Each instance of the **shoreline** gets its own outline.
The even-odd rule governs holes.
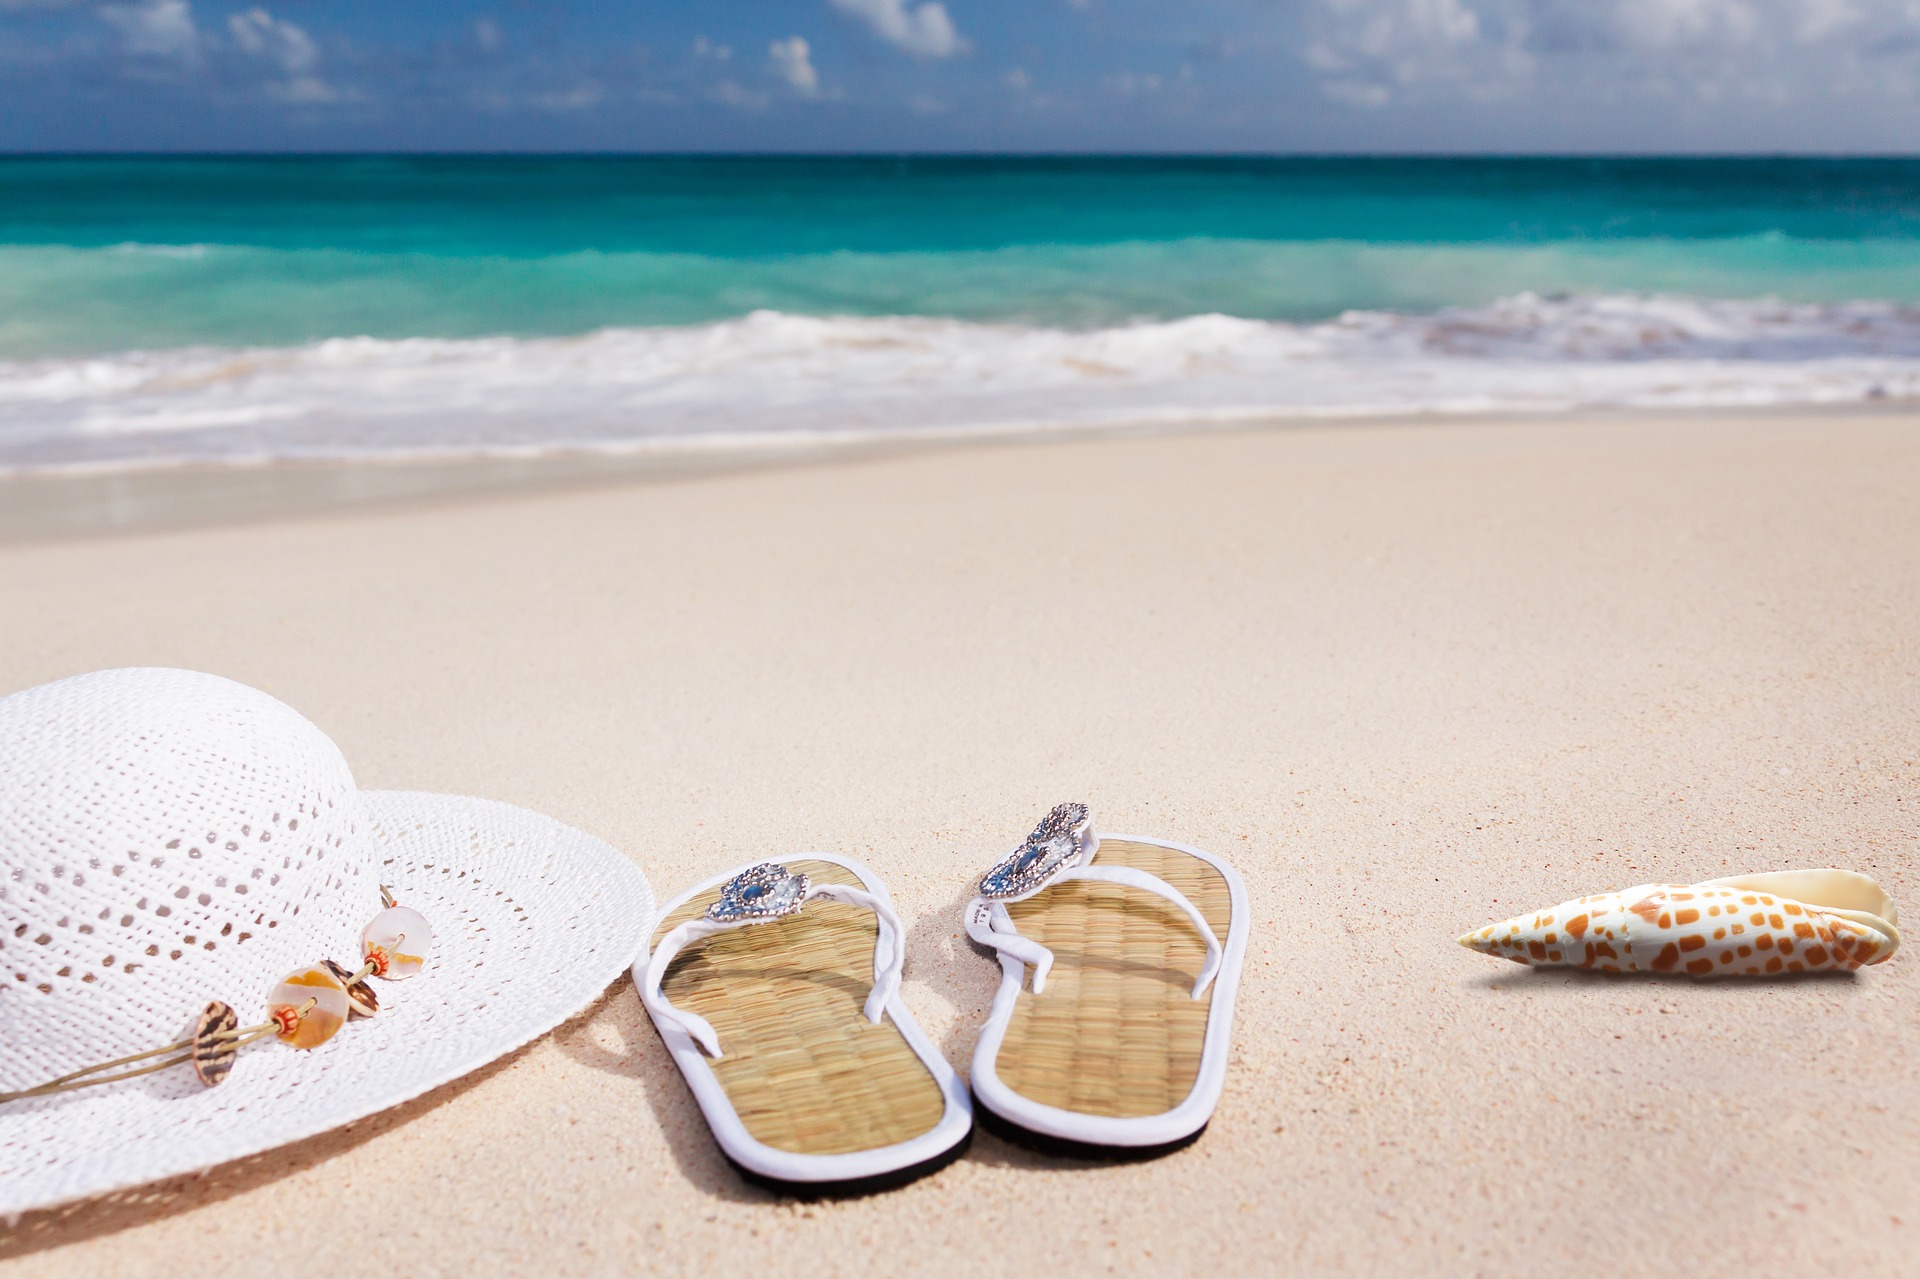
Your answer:
[[[811,438],[798,443],[713,447],[693,443],[513,454],[456,451],[443,454],[372,454],[340,459],[282,459],[167,463],[0,473],[0,545],[246,524],[367,509],[390,509],[480,500],[507,495],[580,490],[839,464],[929,453],[1088,441],[1397,427],[1433,428],[1519,422],[1545,427],[1595,422],[1702,421],[1910,417],[1920,421],[1920,402],[1868,401],[1830,405],[1771,405],[1752,408],[1580,408],[1549,412],[1519,409],[1496,412],[1293,415],[1226,421],[1104,423],[1090,426]]]

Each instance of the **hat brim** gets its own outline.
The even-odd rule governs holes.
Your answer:
[[[0,1106],[0,1216],[51,1207],[212,1167],[332,1130],[418,1097],[527,1044],[582,1010],[628,969],[645,944],[655,896],[640,869],[604,842],[534,812],[493,801],[414,792],[361,792],[378,878],[435,928],[434,952],[426,969],[408,981],[378,982],[379,1015],[350,1023],[316,1051],[300,1051],[270,1042],[244,1050],[227,1081],[208,1089],[185,1066],[136,1080]],[[279,974],[262,973],[259,992],[195,992],[196,998],[225,998],[248,1017]],[[357,938],[342,938],[343,955],[312,957],[351,959]]]

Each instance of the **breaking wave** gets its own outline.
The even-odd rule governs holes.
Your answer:
[[[1521,293],[1490,303],[1413,313],[1357,309],[1317,323],[1211,315],[1083,328],[902,316],[814,316],[766,310],[703,325],[607,328],[575,337],[338,338],[273,348],[212,346],[0,361],[0,471],[437,454],[720,448],[833,439],[993,434],[1117,425],[1170,426],[1283,418],[1627,407],[1761,406],[1920,398],[1920,307],[1885,301],[1812,303],[1625,293],[1555,296]]]

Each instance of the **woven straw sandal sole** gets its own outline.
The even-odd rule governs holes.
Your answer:
[[[804,1197],[866,1193],[905,1183],[957,1159],[972,1131],[971,1102],[965,1086],[895,995],[879,1025],[866,1021],[861,1007],[871,985],[878,928],[872,913],[819,898],[793,916],[709,937],[682,953],[667,970],[660,989],[673,1008],[698,1014],[712,1024],[724,1054],[715,1060],[675,1026],[658,1027],[725,1156],[748,1180],[781,1192]],[[786,860],[787,868],[820,883],[846,884],[885,899],[885,886],[862,865],[827,853]],[[648,951],[678,925],[699,917],[716,900],[731,871],[684,893],[661,910]],[[643,979],[646,957],[634,966],[636,982]]]
[[[1233,1012],[1248,930],[1245,888],[1231,866],[1195,848],[1135,836],[1101,834],[1096,865],[1133,868],[1164,879],[1194,903],[1220,940],[1223,952],[1219,976],[1198,1000],[1190,992],[1206,958],[1206,944],[1185,916],[1160,898],[1119,885],[1088,880],[1066,881],[1006,908],[1021,934],[1053,951],[1054,961],[1041,996],[1026,988],[1025,969],[1016,962],[1007,967],[973,1059],[973,1092],[988,1130],[1042,1149],[1085,1157],[1140,1159],[1172,1152],[1196,1140],[1213,1114],[1224,1084]]]

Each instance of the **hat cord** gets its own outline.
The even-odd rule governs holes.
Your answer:
[[[194,1034],[174,1043],[87,1066],[25,1089],[0,1093],[1,1104],[127,1080],[192,1062],[203,1083],[212,1086],[225,1079],[237,1050],[272,1035],[292,1043],[320,1002],[318,995],[297,1006],[281,1003],[270,1008],[267,1022],[235,1029],[231,1007],[215,1000],[202,1011]],[[396,980],[418,971],[426,956],[399,956],[415,965],[398,972],[390,971],[407,932],[401,931],[376,942],[371,935],[363,941],[364,964],[350,975],[334,963],[297,970],[281,983],[338,987],[346,996],[349,1015],[372,1015],[379,1003],[362,984],[370,976]],[[397,903],[387,885],[379,885],[384,911],[368,928],[371,934]],[[328,1013],[334,1024],[320,1023],[324,1034],[301,1047],[315,1047],[333,1034],[340,1021]],[[101,1073],[158,1058],[166,1059],[107,1076]]]

